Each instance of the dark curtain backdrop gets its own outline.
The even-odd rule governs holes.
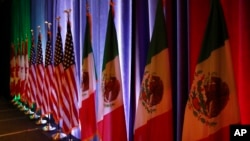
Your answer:
[[[193,77],[195,67],[201,46],[201,44],[207,21],[210,8],[210,0],[165,0],[164,6],[167,30],[168,34],[167,40],[170,51],[171,75],[173,90],[174,125],[175,140],[180,141],[183,121],[184,111],[189,90]],[[154,16],[156,8],[157,0],[113,0],[115,4],[115,23],[118,37],[119,53],[123,81],[122,83],[124,94],[126,121],[129,140],[133,141],[133,131],[134,117],[138,98],[147,55],[147,51],[150,40],[154,22]],[[250,68],[248,64],[250,60],[250,44],[249,40],[250,36],[250,9],[247,7],[250,6],[250,2],[247,0],[234,1],[236,0],[221,0],[226,19],[233,56],[233,61],[240,106],[241,119],[243,124],[250,124],[250,102],[250,87],[248,87],[250,76]],[[26,0],[30,5],[30,28],[27,32],[32,28],[35,32],[35,38],[37,41],[37,26],[41,26],[43,46],[45,52],[46,32],[46,27],[44,21],[52,22],[52,42],[54,47],[55,42],[56,28],[57,24],[56,17],[61,16],[60,22],[62,29],[63,46],[65,41],[66,27],[66,18],[65,9],[72,9],[70,17],[74,42],[79,82],[80,82],[82,55],[83,42],[85,29],[86,0]],[[88,0],[90,7],[90,11],[92,18],[92,38],[93,50],[98,79],[100,80],[105,39],[109,4],[109,0]],[[21,35],[13,33],[11,42],[15,42]],[[14,25],[22,28],[22,22],[16,20]],[[78,129],[72,134],[80,138]],[[14,5],[22,1],[20,0],[12,0]],[[99,82],[97,94],[100,94],[101,87]],[[80,92],[80,84],[78,87]],[[23,4],[18,6],[24,6]]]
[[[10,99],[10,95],[9,94],[10,90],[9,86],[10,66],[9,60],[10,56],[10,52],[11,30],[10,23],[11,25],[11,18],[10,20],[11,14],[10,10],[11,8],[11,1],[7,0],[1,0],[0,3],[0,15],[1,19],[0,34],[0,44],[1,51],[0,58],[0,81],[2,82],[1,87],[0,98],[3,97],[7,99]]]

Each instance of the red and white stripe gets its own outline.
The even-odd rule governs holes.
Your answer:
[[[65,133],[68,134],[72,131],[73,128],[78,126],[78,98],[77,79],[75,62],[75,58],[73,42],[71,31],[71,27],[68,19],[67,28],[67,32],[66,36],[65,49],[63,61],[64,70],[63,87],[63,102],[66,101],[70,101],[67,103],[63,103],[62,108],[63,108],[62,112],[63,122],[62,128]]]
[[[44,98],[44,68],[43,59],[42,55],[43,56],[41,44],[41,33],[39,33],[37,49],[37,55],[36,62],[37,60],[36,69],[36,85],[37,87],[36,92],[37,96],[36,94],[37,102],[37,109],[41,109],[41,115],[44,116],[45,116],[45,109],[44,105],[46,105]]]
[[[35,62],[36,58],[35,49],[34,39],[32,37],[32,44],[30,52],[29,69],[28,82],[27,88],[28,94],[30,98],[29,102],[30,104],[35,103],[37,102],[36,97],[36,60]]]
[[[56,123],[59,123],[59,121],[62,117],[62,111],[65,114],[62,110],[62,104],[69,105],[67,100],[62,100],[65,99],[63,94],[62,87],[62,79],[64,71],[62,63],[60,63],[60,64],[54,67],[54,73],[55,92],[57,96],[57,101],[53,102],[57,109],[57,112],[54,112],[53,115],[54,119]]]
[[[61,117],[62,105],[62,94],[63,96],[62,87],[62,79],[64,71],[63,64],[62,65],[63,57],[62,41],[61,34],[61,29],[59,24],[58,23],[58,28],[56,40],[54,58],[54,82],[55,86],[54,88],[56,96],[57,96],[57,101],[53,101],[56,100],[56,99],[52,99],[53,103],[54,103],[53,107],[54,107],[54,105],[57,110],[54,113],[53,111],[53,116],[56,123],[58,124],[62,116]],[[63,101],[66,102],[68,101]]]

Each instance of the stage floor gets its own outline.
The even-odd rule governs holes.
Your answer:
[[[38,125],[36,124],[37,120],[31,119],[30,119],[29,115],[25,115],[25,112],[20,110],[19,108],[10,101],[5,99],[0,96],[0,141],[48,141],[52,141],[52,135],[56,133],[57,131],[58,130],[50,131],[43,131],[43,129],[46,124],[44,125]],[[67,136],[66,138],[60,139],[62,141],[68,141],[69,139]],[[77,139],[71,139],[74,141],[80,141]]]

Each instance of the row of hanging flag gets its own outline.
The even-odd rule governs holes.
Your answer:
[[[57,123],[62,119],[62,128],[64,133],[69,134],[73,128],[80,126],[82,140],[86,140],[91,139],[94,135],[98,135],[102,141],[124,141],[128,140],[126,129],[122,89],[118,47],[113,11],[111,6],[109,10],[107,29],[104,54],[101,80],[102,92],[98,96],[98,102],[95,101],[97,80],[91,41],[91,16],[87,12],[86,21],[87,21],[85,34],[82,65],[81,91],[78,95],[75,60],[74,45],[69,18],[67,22],[67,29],[64,53],[63,48],[59,22],[57,31],[54,58],[50,40],[51,34],[48,29],[45,57],[45,65],[43,62],[41,44],[41,35],[39,32],[37,45],[35,50],[34,36],[32,39],[32,45],[30,51],[30,57],[28,60],[27,49],[27,40],[22,44],[23,52],[20,52],[21,47],[18,47],[17,54],[12,56],[11,93],[14,95],[19,93],[24,101],[31,103],[36,103],[37,109],[41,109],[42,115],[51,114]],[[229,137],[229,126],[240,122],[239,118],[237,98],[232,70],[232,66],[230,58],[230,48],[228,40],[228,35],[222,9],[218,0],[212,0],[211,9],[211,14],[208,23],[199,59],[196,67],[194,80],[190,92],[186,107],[184,121],[182,137],[182,141],[228,139]],[[166,40],[167,38],[165,21],[162,2],[163,1],[159,0],[157,8],[153,32],[149,47],[147,62],[145,68],[135,116],[134,131],[134,141],[147,141],[156,140],[161,141],[170,140],[174,140],[174,127],[170,70],[169,51]],[[80,100],[80,107],[77,105]]]
[[[20,95],[22,102],[30,104],[28,105],[36,104],[36,111],[41,111],[41,117],[51,114],[58,125],[61,120],[62,122],[61,128],[65,134],[70,134],[74,128],[80,127],[81,131],[81,139],[84,140],[92,138],[97,134],[101,140],[117,140],[122,139],[127,140],[124,109],[123,102],[123,95],[121,85],[121,78],[118,51],[118,45],[116,31],[113,19],[113,4],[111,4],[108,19],[108,23],[106,39],[104,59],[103,64],[102,87],[102,91],[103,93],[98,101],[98,113],[102,113],[96,116],[96,104],[95,99],[97,80],[91,41],[91,16],[89,12],[87,12],[86,21],[86,28],[82,61],[81,94],[78,92],[74,43],[71,31],[71,24],[69,18],[70,10],[65,11],[68,15],[66,36],[65,40],[64,51],[63,48],[60,23],[58,17],[58,22],[55,47],[54,54],[51,42],[51,38],[50,23],[46,23],[48,24],[47,38],[45,52],[45,58],[43,58],[42,41],[40,29],[38,26],[38,38],[36,46],[32,30],[32,35],[30,52],[30,56],[28,58],[28,38],[23,42],[21,48],[18,43],[17,51],[13,43],[11,47],[11,77],[10,81],[11,95],[13,96]],[[78,105],[78,101],[80,101],[80,108]],[[121,119],[119,120],[112,120],[114,119]]]

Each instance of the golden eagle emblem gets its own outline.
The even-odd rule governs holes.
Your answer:
[[[205,74],[204,75],[203,71],[197,71],[195,75],[193,86],[192,86],[188,101],[188,107],[192,109],[193,109],[193,114],[202,122],[210,126],[215,126],[217,123],[211,120],[213,118],[219,115],[220,113],[225,107],[229,99],[229,87],[227,83],[223,81],[220,77],[217,76],[216,72]]]

